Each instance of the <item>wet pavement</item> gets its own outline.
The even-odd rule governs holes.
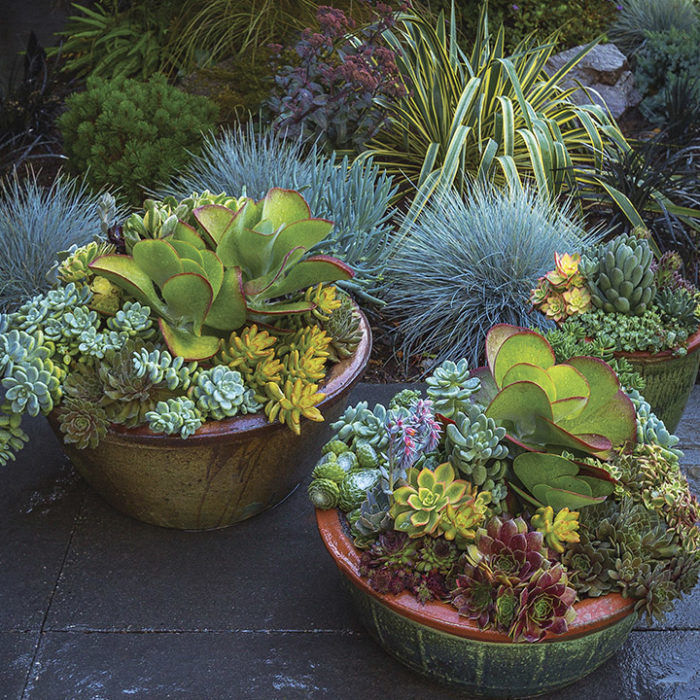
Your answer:
[[[186,533],[148,526],[117,513],[76,477],[45,421],[37,419],[28,426],[33,441],[17,461],[0,471],[0,697],[45,700],[135,698],[450,698],[465,697],[424,680],[385,654],[358,625],[335,568],[316,531],[314,518],[302,487],[281,506],[237,526],[218,532]],[[588,678],[547,698],[561,700],[700,699],[700,591],[680,601],[664,624],[637,627],[621,651]],[[697,386],[679,429],[687,471],[697,493],[700,489],[700,390]],[[351,400],[386,400],[398,386],[358,385]]]

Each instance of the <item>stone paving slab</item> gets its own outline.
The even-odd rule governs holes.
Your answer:
[[[118,513],[74,477],[45,421],[33,421],[29,427],[33,444],[13,463],[0,472],[0,522],[4,536],[0,542],[0,698],[60,699],[65,698],[280,698],[329,697],[452,698],[465,696],[427,682],[386,655],[358,625],[335,568],[319,539],[303,485],[281,506],[233,528],[210,533],[186,533],[147,526]],[[586,679],[549,697],[563,700],[594,699],[700,700],[700,587],[682,601],[663,624],[639,624],[622,651]],[[696,388],[679,431],[691,478],[700,472],[700,386]],[[401,386],[358,385],[351,400],[387,401]]]

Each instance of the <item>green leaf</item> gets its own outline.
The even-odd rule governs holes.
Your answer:
[[[340,280],[350,280],[353,276],[352,270],[340,261],[330,256],[319,255],[310,257],[303,261],[296,263],[287,274],[269,287],[261,294],[261,298],[268,299],[281,296],[325,282],[334,282]]]
[[[214,300],[205,319],[206,325],[216,329],[230,331],[238,329],[246,322],[246,302],[242,288],[241,273],[239,268],[230,268],[223,272],[222,281],[218,294]]]
[[[191,273],[182,273],[169,278],[162,287],[162,293],[169,310],[177,317],[191,320],[193,324],[193,330],[196,336],[200,334],[202,325],[213,300],[213,291],[209,282],[202,275]]]
[[[506,429],[510,432],[511,427],[515,429],[515,433],[518,438],[527,440],[527,436],[531,436],[535,434],[537,427],[536,417],[553,418],[550,401],[542,388],[532,382],[520,381],[503,388],[493,400],[486,410],[486,416],[505,424]]]
[[[203,250],[201,250],[190,243],[170,238],[169,239],[165,239],[175,250],[180,259],[187,259],[195,262],[201,266],[202,264],[202,254]]]
[[[278,188],[271,188],[263,199],[262,220],[270,222],[274,231],[285,225],[304,219],[312,217],[308,205],[301,194],[293,190]]]
[[[221,205],[212,204],[202,206],[193,210],[193,215],[206,234],[212,247],[216,247],[226,231],[232,223],[236,215],[234,211]]]
[[[201,263],[205,272],[205,276],[212,287],[214,298],[218,297],[224,278],[224,267],[221,261],[213,251],[207,250],[201,251]]]
[[[161,288],[168,278],[183,272],[183,267],[177,252],[173,246],[164,239],[147,239],[140,241],[133,246],[132,257],[141,269]]]
[[[636,413],[633,404],[620,388],[619,381],[611,368],[601,360],[588,357],[570,358],[567,363],[579,371],[585,378],[591,388],[589,400],[580,415],[562,421],[562,427],[578,434],[585,433],[604,435],[609,439],[613,447],[621,446],[628,442],[633,443],[636,439]]]
[[[557,397],[557,392],[553,381],[547,371],[536,365],[528,363],[519,363],[512,366],[505,374],[502,381],[503,387],[519,381],[528,381],[538,385],[544,391],[551,402],[555,401]]]
[[[279,267],[287,254],[293,249],[301,247],[307,250],[326,238],[333,227],[333,222],[323,219],[308,219],[298,221],[283,227],[277,235],[272,245],[272,259],[271,264],[274,268]]]
[[[192,226],[181,221],[179,221],[171,237],[172,239],[188,243],[198,249],[206,249],[206,244],[201,237]]]
[[[159,323],[162,335],[168,348],[172,355],[182,357],[189,361],[202,361],[213,357],[218,351],[222,340],[213,336],[202,335],[198,336],[170,325],[164,319],[159,319]]]
[[[513,365],[521,363],[529,363],[540,367],[546,370],[555,364],[555,356],[548,342],[540,335],[532,331],[522,329],[506,338],[501,344],[496,356],[493,369],[494,378],[498,386],[502,387],[503,378],[507,372]]]
[[[151,278],[142,270],[131,256],[121,255],[108,255],[97,258],[88,267],[98,274],[105,277],[134,297],[142,303],[151,307],[151,309],[162,315],[166,310],[153,285]]]

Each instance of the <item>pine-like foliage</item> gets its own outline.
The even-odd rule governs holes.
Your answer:
[[[50,283],[46,276],[56,259],[57,253],[69,249],[73,244],[84,245],[101,234],[100,196],[91,193],[83,182],[60,175],[49,188],[43,188],[38,182],[35,175],[21,180],[14,176],[0,183],[0,242],[3,252],[0,262],[0,310],[7,311],[20,306],[25,299],[49,289]],[[113,216],[122,216],[121,212],[114,212]]]
[[[520,189],[500,190],[475,187],[464,201],[457,193],[452,193],[428,206],[417,221],[407,220],[388,272],[389,315],[399,321],[405,357],[417,351],[434,355],[437,362],[465,357],[472,364],[477,363],[487,331],[494,323],[507,323],[522,326],[533,322],[530,316],[529,291],[540,277],[546,273],[556,252],[581,250],[598,238],[596,234],[587,234],[573,218],[570,210],[541,200],[534,192]]]
[[[381,294],[385,265],[391,250],[389,243],[389,204],[396,191],[390,178],[381,172],[371,159],[361,159],[351,164],[348,159],[322,155],[314,146],[308,148],[299,140],[288,139],[268,128],[257,133],[252,123],[227,131],[219,137],[206,138],[201,155],[194,157],[181,172],[166,185],[153,192],[157,197],[172,195],[179,199],[206,190],[237,196],[244,192],[254,199],[261,199],[272,186],[299,190],[308,202],[312,215],[334,221],[334,227],[329,237],[315,248],[314,253],[326,253],[340,258],[352,267],[356,274],[353,282],[341,284],[361,296],[375,297]]]
[[[94,186],[119,185],[123,194],[131,203],[140,204],[143,197],[143,189],[166,179],[183,166],[189,157],[188,151],[198,151],[203,133],[214,128],[217,106],[206,98],[187,94],[169,85],[163,75],[155,75],[147,83],[120,77],[109,81],[96,78],[88,79],[86,91],[73,94],[67,101],[67,110],[58,120],[71,170],[85,173]]]

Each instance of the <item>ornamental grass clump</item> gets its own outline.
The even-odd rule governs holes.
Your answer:
[[[332,226],[332,222],[310,217],[309,207],[299,192],[272,188],[261,201],[198,193],[172,206],[156,201],[111,231],[114,244],[101,239],[67,252],[57,266],[54,287],[27,300],[14,312],[0,316],[0,377],[4,394],[0,419],[0,460],[6,464],[26,439],[20,428],[21,415],[54,414],[67,444],[95,450],[113,423],[128,428],[147,426],[152,432],[189,438],[205,423],[261,412],[299,434],[302,420],[323,421],[318,405],[325,397],[321,387],[331,364],[353,355],[362,338],[358,308],[332,282],[353,277],[350,268],[328,255],[304,255]],[[364,451],[361,462],[366,465],[372,454]]]
[[[517,188],[504,190],[476,187],[464,200],[456,191],[428,205],[417,221],[407,219],[389,263],[387,291],[389,316],[399,322],[398,329],[403,339],[402,348],[406,357],[414,353],[434,355],[438,361],[463,357],[476,365],[483,337],[493,324],[502,322],[525,326],[531,315],[529,306],[522,301],[536,282],[547,270],[556,251],[582,249],[595,241],[597,236],[584,231],[569,209],[556,207],[542,199],[534,192]]]
[[[123,214],[108,194],[100,195],[91,193],[84,182],[60,175],[49,188],[41,188],[34,173],[23,179],[15,175],[0,183],[0,239],[5,253],[0,261],[0,311],[14,310],[27,298],[39,292],[47,291],[51,284],[47,276],[54,265],[58,252],[87,244],[93,239],[103,236],[111,224]]]
[[[466,624],[493,630],[516,642],[552,641],[576,620],[578,602],[616,592],[634,601],[635,610],[656,618],[666,613],[678,597],[691,591],[700,574],[700,536],[697,501],[680,469],[676,438],[669,435],[638,394],[626,394],[612,368],[598,358],[579,356],[559,363],[546,338],[532,330],[500,324],[491,328],[486,341],[487,367],[470,371],[466,360],[444,362],[428,379],[428,399],[418,390],[402,391],[386,406],[353,405],[331,426],[335,432],[313,474],[308,496],[318,509],[339,508],[359,554],[359,573],[377,593],[390,596],[408,592],[421,602],[436,601],[454,607]],[[560,259],[559,273],[576,274],[576,259]]]

